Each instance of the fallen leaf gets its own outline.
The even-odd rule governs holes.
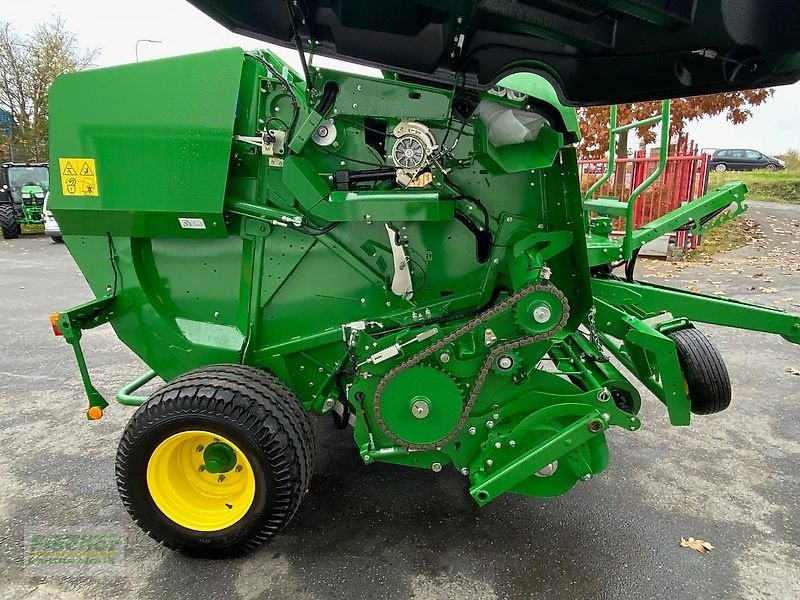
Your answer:
[[[681,536],[680,546],[682,547],[691,548],[701,553],[707,553],[714,549],[714,546],[709,543],[709,542],[698,539],[691,537],[685,539]]]
[[[786,372],[792,375],[799,376],[800,376],[800,369],[792,368],[787,368]]]
[[[769,294],[776,293],[778,290],[775,288],[765,288],[761,287],[760,290],[762,293]]]

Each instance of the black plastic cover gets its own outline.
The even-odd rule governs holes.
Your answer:
[[[794,0],[268,0],[188,0],[230,30],[279,45],[293,46],[296,32],[307,50],[312,39],[315,53],[392,70],[417,79],[452,84],[455,76],[468,87],[488,87],[509,72],[524,70],[540,73],[553,82],[565,103],[581,105],[604,104],[729,91],[791,83],[800,78],[800,2]]]

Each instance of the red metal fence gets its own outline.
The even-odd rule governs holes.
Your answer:
[[[706,193],[708,182],[708,155],[699,153],[697,146],[683,137],[677,144],[671,146],[665,169],[660,178],[637,198],[634,216],[634,226],[639,227]],[[646,150],[638,150],[632,158],[617,159],[614,173],[606,183],[593,196],[613,197],[626,202],[632,191],[650,174],[655,170],[658,163],[658,148],[648,154]],[[580,159],[579,164],[579,171],[581,179],[581,187],[584,191],[606,171],[608,163],[607,159]],[[686,242],[682,238],[678,242],[680,246],[687,246]],[[615,228],[620,229],[620,224],[616,223]]]

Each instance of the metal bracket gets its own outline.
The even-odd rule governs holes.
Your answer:
[[[282,157],[285,153],[285,146],[286,132],[282,130],[273,130],[271,129],[263,132],[261,136],[247,136],[235,135],[234,140],[260,147],[262,155],[273,157]]]
[[[394,263],[394,274],[392,279],[391,288],[393,293],[408,300],[413,297],[413,287],[408,259],[405,253],[405,249],[397,240],[398,232],[385,223],[385,227],[388,235]]]

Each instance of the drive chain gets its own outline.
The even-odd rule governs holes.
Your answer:
[[[474,404],[496,357],[504,352],[517,349],[552,337],[562,330],[569,318],[569,307],[567,299],[562,292],[552,285],[534,284],[510,296],[505,300],[488,309],[448,335],[390,370],[382,377],[376,389],[373,406],[373,410],[376,421],[384,434],[396,443],[411,450],[432,450],[439,449],[458,435],[465,425]],[[482,364],[456,427],[446,436],[436,441],[425,444],[413,444],[394,435],[385,424],[381,411],[380,404],[386,385],[401,372],[417,365],[454,341],[512,307],[528,295],[538,291],[545,291],[558,297],[562,306],[562,316],[559,322],[549,331],[512,340],[501,344],[491,350]]]

